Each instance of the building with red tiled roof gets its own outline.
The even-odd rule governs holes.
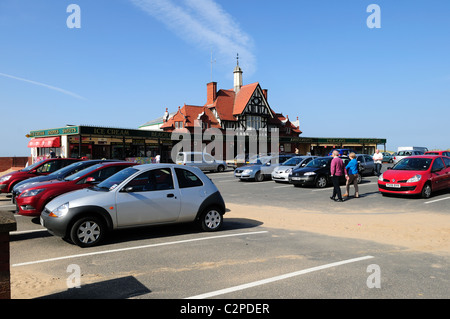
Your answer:
[[[201,125],[203,129],[212,128],[217,128],[229,132],[233,130],[244,132],[251,130],[258,131],[265,130],[269,132],[273,129],[279,129],[279,136],[288,136],[297,137],[302,133],[299,127],[298,120],[296,124],[289,120],[288,116],[273,111],[268,102],[267,90],[262,88],[258,82],[245,85],[242,85],[242,71],[238,64],[234,71],[234,89],[222,89],[218,90],[216,82],[211,82],[207,84],[207,90],[206,103],[202,106],[185,105],[179,109],[175,114],[167,118],[160,128],[164,131],[168,132],[172,132],[177,129],[185,128],[192,132],[194,128]]]

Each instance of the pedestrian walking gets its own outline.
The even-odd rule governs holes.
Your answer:
[[[353,152],[349,154],[350,161],[345,168],[346,174],[346,193],[342,196],[344,196],[344,198],[349,196],[350,192],[350,185],[353,184],[355,189],[355,198],[359,198],[358,179],[359,170],[358,169],[358,163],[356,159],[356,154]]]
[[[374,166],[375,166],[374,169],[375,175],[379,177],[381,174],[382,163],[383,157],[382,153],[380,153],[379,149],[376,149],[374,156],[373,154]]]
[[[340,184],[340,180],[344,175],[345,169],[344,164],[342,160],[339,156],[339,152],[335,150],[331,153],[333,158],[331,162],[331,167],[330,167],[332,183],[333,183],[333,193],[331,197],[329,198],[331,199],[338,202],[343,202],[342,193],[341,194]]]

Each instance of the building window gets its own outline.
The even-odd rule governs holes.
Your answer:
[[[247,129],[251,129],[258,130],[262,127],[262,120],[260,116],[255,116],[247,115],[246,118],[246,125]]]
[[[178,129],[183,128],[183,122],[181,121],[176,121],[175,124],[175,129]]]
[[[235,123],[230,121],[226,121],[225,123],[224,121],[224,128],[227,129],[235,129]]]

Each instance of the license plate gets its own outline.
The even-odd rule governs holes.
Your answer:
[[[301,178],[299,177],[293,177],[290,179],[295,180],[301,180]]]
[[[241,175],[241,173],[236,173],[235,175],[236,177],[240,177]]]
[[[386,184],[386,187],[395,188],[401,188],[401,185],[399,184]]]

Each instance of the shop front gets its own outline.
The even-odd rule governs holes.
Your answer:
[[[140,163],[150,163],[155,162],[156,155],[160,155],[162,160],[169,160],[172,147],[171,134],[166,132],[151,131],[128,129],[87,126],[67,126],[69,127],[35,131],[31,131],[27,136],[32,138],[27,146],[31,149],[31,154],[34,162],[49,157],[52,152],[56,157],[73,158],[102,159],[100,158],[127,160]]]
[[[360,154],[373,154],[381,145],[383,151],[386,151],[386,139],[376,138],[325,138],[311,137],[313,138],[305,137],[280,137],[280,148],[295,150],[296,148],[299,150],[299,154],[308,154],[320,156],[326,156],[334,149],[351,149]]]

